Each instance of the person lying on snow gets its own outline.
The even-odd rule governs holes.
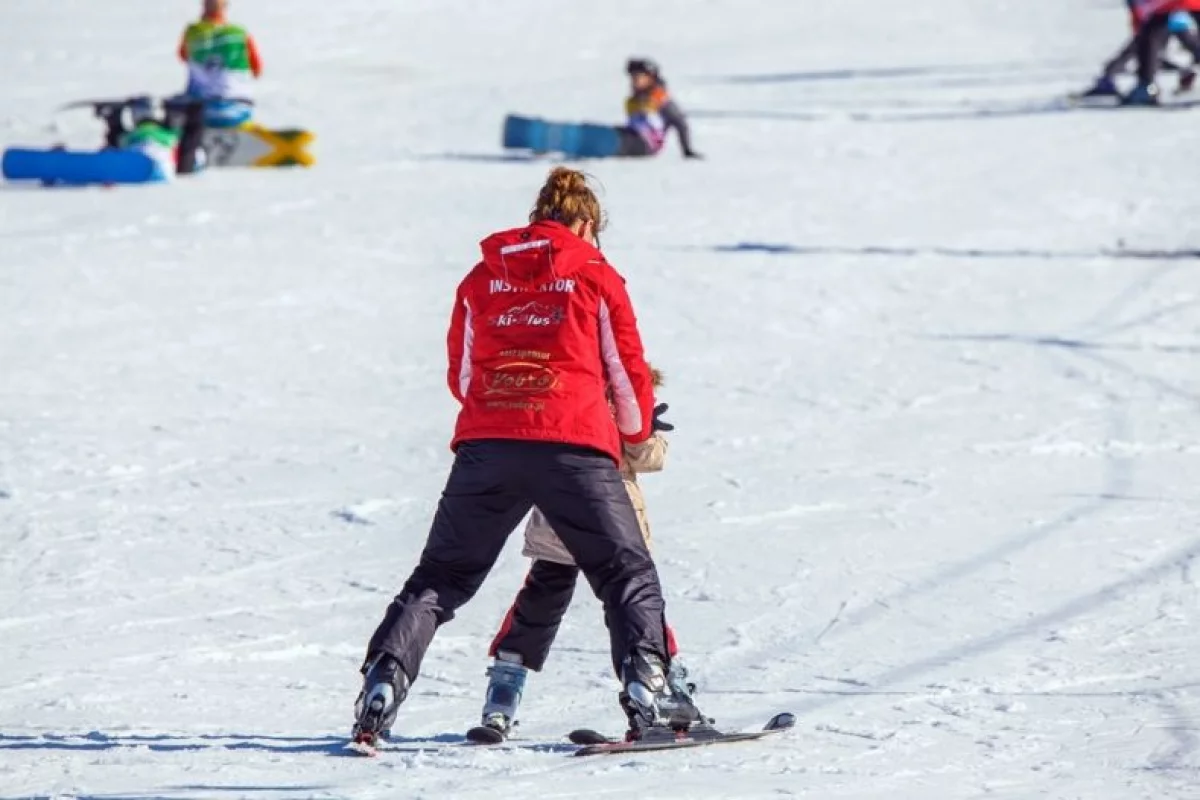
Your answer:
[[[188,174],[203,168],[206,159],[200,142],[203,131],[203,104],[195,102],[184,103],[168,101],[161,115],[155,116],[155,102],[147,96],[119,102],[97,104],[96,113],[106,124],[105,148],[134,150],[143,153],[161,165],[165,175]],[[126,127],[124,114],[128,110],[131,124]]]
[[[210,127],[235,127],[249,121],[252,112],[249,100],[253,80],[262,75],[262,62],[255,40],[243,27],[230,23],[227,18],[228,0],[203,0],[201,19],[186,26],[179,45],[178,55],[188,68],[188,81],[182,97],[205,100],[205,123]]]
[[[663,149],[668,132],[673,128],[677,131],[684,156],[688,158],[703,158],[692,146],[687,119],[670,95],[659,68],[653,60],[645,58],[634,58],[627,61],[626,70],[631,80],[631,94],[625,102],[628,123],[616,129],[619,137],[618,156],[644,156],[655,155]]]
[[[1196,64],[1200,50],[1200,38],[1194,17],[1186,11],[1177,11],[1168,15],[1166,22],[1166,33],[1158,47],[1158,63],[1161,68],[1179,73],[1177,93],[1184,93],[1190,91],[1196,79]],[[1085,98],[1122,97],[1116,85],[1116,77],[1124,72],[1137,57],[1141,40],[1137,34],[1143,25],[1138,12],[1139,6],[1144,7],[1138,0],[1126,0],[1130,13],[1131,24],[1134,34],[1120,51],[1106,63],[1101,75],[1091,87],[1080,95]],[[1165,57],[1162,52],[1171,36],[1175,37],[1183,46],[1193,54],[1193,63],[1188,66],[1182,66]]]
[[[487,672],[489,678],[482,715],[482,726],[491,728],[506,738],[515,724],[528,671],[541,671],[573,595],[581,571],[545,516],[535,506],[525,527],[523,555],[534,559],[526,579],[489,648],[489,655],[495,660]],[[639,473],[657,472],[663,469],[669,442],[662,434],[675,428],[661,418],[669,406],[664,403],[656,406],[652,424],[653,434],[641,443],[622,442],[619,470],[625,489],[635,510],[643,539],[650,548],[651,536],[644,497],[637,479]],[[687,670],[678,659],[678,649],[673,631],[664,621],[664,629],[670,662],[666,677],[679,693],[691,696],[694,688],[687,680]],[[625,696],[619,700],[630,719],[629,740],[636,739],[640,731]],[[652,386],[660,388],[663,382],[661,371],[651,368]]]

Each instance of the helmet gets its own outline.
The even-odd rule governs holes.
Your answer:
[[[658,65],[654,60],[647,58],[632,58],[627,61],[626,68],[627,74],[632,75],[640,73],[649,75],[656,79],[660,79],[660,70]]]

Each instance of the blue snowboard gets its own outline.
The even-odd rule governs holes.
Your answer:
[[[605,125],[550,122],[542,119],[509,115],[504,119],[503,136],[503,146],[507,148],[531,150],[536,153],[558,152],[570,157],[583,158],[604,158],[618,155],[619,137],[615,127]]]
[[[99,184],[130,184],[160,182],[167,179],[161,165],[143,153],[133,150],[74,151],[62,149],[43,149],[9,148],[4,153],[0,168],[4,178],[10,181],[39,181],[47,185],[81,186]]]

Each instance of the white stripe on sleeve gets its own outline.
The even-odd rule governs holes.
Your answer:
[[[642,431],[642,415],[632,383],[621,359],[612,327],[609,309],[605,301],[601,299],[599,307],[600,337],[601,354],[614,395],[618,430],[623,434],[632,436]]]
[[[471,308],[465,297],[463,303],[465,311],[463,342],[463,352],[460,364],[459,379],[459,388],[460,394],[464,399],[468,392],[472,376],[472,369],[473,325]]]

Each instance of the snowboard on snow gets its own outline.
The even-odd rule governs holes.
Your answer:
[[[548,153],[557,153],[576,158],[604,158],[619,155],[619,135],[613,126],[584,123],[566,123],[552,122],[539,118],[510,115],[505,118],[503,126],[502,143],[505,148],[530,150],[537,154]]]
[[[97,151],[68,150],[63,148],[10,148],[5,150],[0,165],[0,172],[7,181],[38,181],[47,186],[77,186],[151,183],[165,181],[168,177],[161,164],[142,152],[135,150],[112,149]]]
[[[260,167],[313,166],[315,157],[309,148],[316,138],[312,132],[301,128],[269,128],[252,121],[233,127],[206,127],[201,136],[201,142],[207,157],[207,166],[226,167]],[[92,108],[99,117],[109,111],[126,107],[132,102],[141,98],[81,100],[64,105],[61,109]],[[168,98],[163,101],[165,107],[182,108],[190,101],[180,98]],[[235,102],[253,106],[249,99],[232,98],[221,102]]]
[[[206,128],[200,138],[208,158],[208,165],[215,167],[263,167],[312,166],[315,162],[315,157],[308,148],[315,139],[315,134],[303,129],[270,129],[252,122],[236,128]]]

